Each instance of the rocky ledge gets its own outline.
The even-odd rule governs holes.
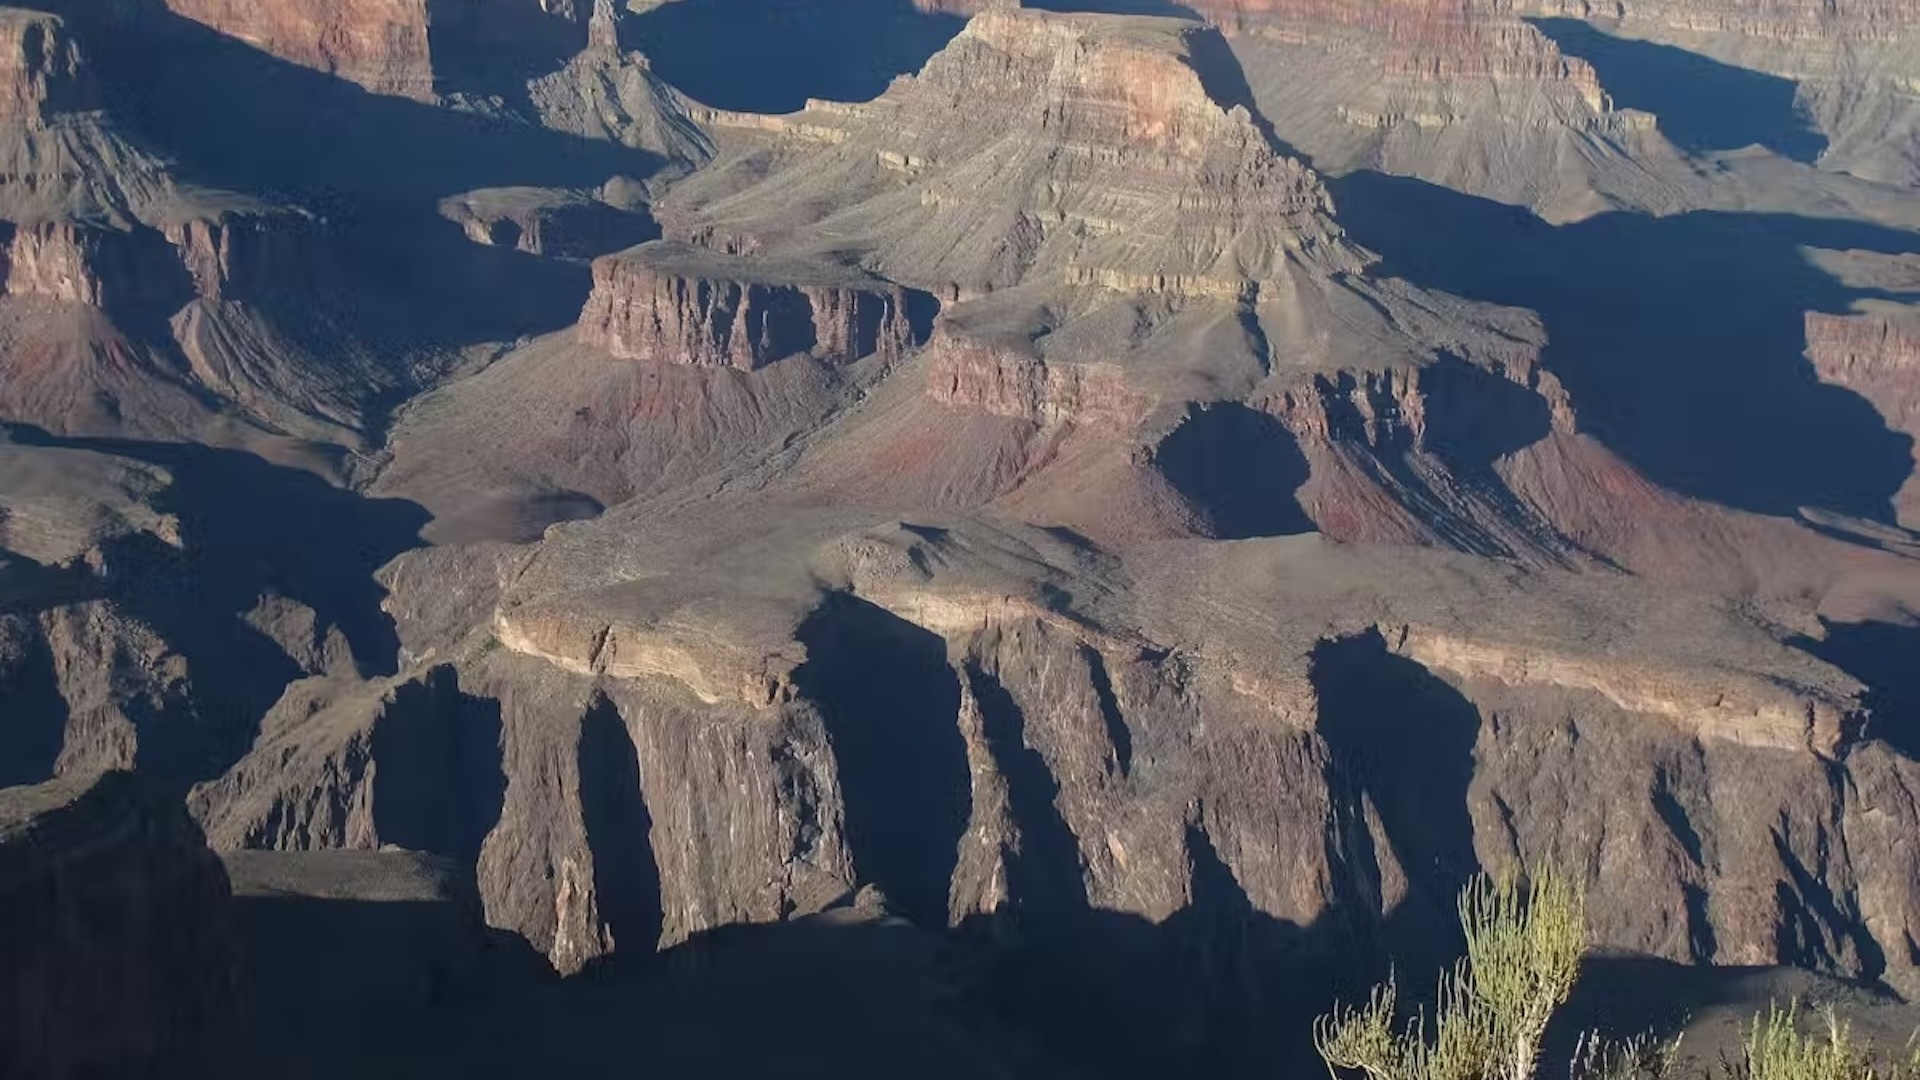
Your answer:
[[[870,355],[898,359],[914,342],[906,290],[843,267],[722,255],[681,244],[650,243],[594,262],[594,286],[578,324],[579,341],[619,357],[752,371],[794,354],[808,353],[826,364],[845,364]]]
[[[1075,364],[1049,364],[1025,341],[992,339],[973,336],[948,324],[935,331],[927,350],[932,362],[927,377],[927,396],[944,404],[968,406],[998,415],[1039,423],[1078,422],[1129,430],[1144,419],[1152,403],[1128,382],[1123,369],[1111,363]]]

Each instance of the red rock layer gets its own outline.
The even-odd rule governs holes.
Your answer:
[[[84,305],[110,312],[163,305],[169,313],[188,299],[237,300],[257,298],[269,291],[297,290],[314,281],[319,264],[305,218],[289,214],[190,220],[169,225],[164,231],[140,228],[125,231],[70,223],[52,223],[16,226],[0,222],[0,294]]]
[[[992,414],[1042,424],[1059,421],[1095,424],[1128,431],[1144,419],[1151,403],[1129,384],[1121,368],[1111,364],[1049,365],[1026,348],[971,337],[944,326],[929,341],[930,368],[927,378],[927,396],[944,404],[970,406]]]
[[[579,341],[622,358],[754,370],[796,353],[809,353],[828,363],[847,363],[874,353],[897,359],[912,340],[903,289],[880,282],[858,285],[792,284],[701,276],[648,265],[624,256],[610,256],[594,262],[594,285],[578,325]]]
[[[427,0],[165,0],[172,12],[248,43],[289,62],[345,78],[375,92],[429,100],[434,94],[429,52]]]

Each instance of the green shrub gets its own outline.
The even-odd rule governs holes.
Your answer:
[[[1784,1007],[1772,1006],[1766,1014],[1755,1017],[1744,1039],[1741,1059],[1722,1063],[1728,1080],[1913,1080],[1920,1075],[1920,1053],[1911,1052],[1907,1061],[1879,1062],[1870,1044],[1854,1041],[1850,1027],[1830,1008],[1823,1012],[1824,1032],[1805,1034],[1799,1026],[1798,1002]]]
[[[1542,866],[1524,884],[1516,876],[1478,877],[1464,889],[1458,906],[1467,947],[1465,957],[1442,979],[1430,1023],[1424,1008],[1402,1025],[1397,1017],[1397,986],[1391,978],[1372,992],[1364,1006],[1340,1006],[1314,1023],[1314,1043],[1335,1079],[1357,1072],[1373,1080],[1533,1080],[1547,1023],[1571,993],[1586,948],[1585,895],[1578,884],[1552,866]],[[1625,1062],[1625,1051],[1597,1041],[1587,1052],[1595,1069]],[[1617,1080],[1626,1073],[1603,1077],[1596,1071],[1591,1080]]]

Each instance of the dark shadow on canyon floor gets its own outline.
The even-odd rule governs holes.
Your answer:
[[[123,611],[153,627],[187,661],[195,693],[191,724],[160,723],[141,733],[140,766],[169,783],[185,784],[219,775],[250,748],[260,721],[288,684],[306,672],[247,617],[268,596],[284,597],[313,610],[316,638],[337,630],[362,676],[388,675],[399,669],[399,640],[374,573],[402,552],[424,545],[418,533],[430,516],[411,501],[365,498],[301,470],[274,465],[247,453],[190,445],[52,435],[17,424],[8,430],[16,443],[102,452],[164,466],[173,481],[154,501],[155,509],[177,517],[182,542],[177,550],[145,534],[113,544],[106,553],[104,587]]]
[[[643,797],[638,752],[627,724],[611,701],[598,697],[583,718],[579,749],[580,800],[588,850],[593,852],[593,878],[600,912],[612,936],[615,948],[643,952],[657,948],[662,928],[663,912],[659,872],[651,837],[653,823]]]
[[[1323,955],[1338,936],[1259,918],[1207,846],[1197,844],[1193,903],[1161,923],[1097,909],[1044,933],[982,915],[951,936],[928,933],[869,909],[847,908],[789,923],[730,927],[701,934],[642,965],[627,965],[568,980],[554,980],[523,942],[486,933],[459,903],[243,897],[235,905],[249,950],[245,1001],[222,1045],[173,1075],[201,1080],[271,1073],[288,1078],[462,1076],[478,1078],[605,1072],[763,1080],[808,1076],[887,1080],[894,1077],[1161,1080],[1171,1076],[1250,1080],[1323,1073],[1308,1039],[1312,1019],[1335,1001],[1364,993],[1364,979],[1330,974]],[[1574,994],[1549,1030],[1543,1060],[1549,1073],[1567,1061],[1579,1032],[1671,1034],[1704,1017],[1719,1023],[1688,1033],[1692,1051],[1710,1063],[1742,1021],[1771,1000],[1833,1001],[1848,1009],[1886,1005],[1884,991],[1779,969],[1691,967],[1645,957],[1589,957]],[[1883,1045],[1898,1045],[1907,1033],[1887,1023],[1905,1014],[1868,1012],[1861,1031]]]
[[[846,809],[846,834],[856,866],[887,895],[900,913],[923,927],[944,927],[958,843],[967,825],[971,802],[966,746],[953,721],[961,702],[959,680],[947,661],[945,640],[867,602],[838,593],[800,628],[798,636],[809,658],[793,677],[804,696],[818,703],[835,753]]]
[[[14,637],[9,628],[0,628],[6,637],[5,654],[0,656],[0,730],[0,788],[45,782],[53,777],[64,742],[69,709],[59,690],[55,660],[45,642],[36,635],[22,641]],[[0,618],[6,617],[4,609],[0,609]]]
[[[1868,686],[1865,703],[1871,714],[1868,734],[1884,741],[1909,758],[1920,759],[1920,627],[1883,622],[1827,623],[1825,639],[1796,638],[1791,644],[1839,668]]]
[[[1434,972],[1451,963],[1465,943],[1459,938],[1456,900],[1462,887],[1480,870],[1468,800],[1482,718],[1474,704],[1416,662],[1391,654],[1377,629],[1361,635],[1322,643],[1313,653],[1311,676],[1319,701],[1320,729],[1340,768],[1376,810],[1392,851],[1407,879],[1409,894],[1392,916],[1388,929],[1388,947],[1405,971]],[[1415,982],[1413,991],[1424,992],[1424,982]]]
[[[94,51],[118,129],[171,161],[174,173],[189,184],[257,195],[269,203],[288,202],[316,215],[324,242],[301,255],[317,273],[332,259],[351,267],[302,301],[328,310],[361,332],[398,343],[489,341],[556,329],[573,321],[589,287],[585,266],[474,242],[438,212],[439,199],[483,188],[525,187],[593,191],[614,177],[645,178],[663,163],[649,152],[396,96],[370,93],[346,80],[284,61],[155,5],[138,10],[74,5],[69,13]],[[435,35],[460,37],[470,20],[436,22]],[[542,55],[565,46],[528,40],[515,38]],[[546,61],[495,58],[511,67],[542,66]],[[539,15],[543,26],[561,21]]]
[[[1212,536],[1223,539],[1294,535],[1314,530],[1295,494],[1308,478],[1308,463],[1293,435],[1273,416],[1231,401],[1191,410],[1184,422],[1155,449],[1155,465],[1201,516]]]
[[[908,0],[845,0],[826,6],[798,0],[682,0],[660,5],[623,25],[623,43],[647,53],[659,76],[703,103],[721,108],[764,113],[785,113],[803,109],[808,98],[862,102],[878,96],[895,76],[915,72],[959,31],[966,21],[961,16],[923,12]]]
[[[1813,162],[1826,149],[1826,138],[1813,128],[1796,103],[1797,86],[1792,80],[1726,64],[1681,48],[1613,36],[1579,19],[1547,18],[1531,21],[1567,55],[1588,61],[1616,106],[1655,113],[1661,131],[1680,148],[1696,152],[1734,150],[1758,144],[1796,161]]]
[[[479,857],[482,842],[500,819],[507,785],[501,759],[501,703],[462,693],[455,669],[444,665],[394,690],[393,700],[374,727],[369,756],[379,764],[372,777],[375,825],[382,842],[472,863]]]
[[[1819,381],[1805,357],[1804,312],[1845,313],[1854,300],[1880,294],[1845,287],[1809,262],[1804,247],[1898,253],[1920,251],[1920,235],[1869,225],[1774,214],[1689,213],[1659,218],[1615,211],[1556,228],[1528,212],[1407,178],[1359,171],[1331,182],[1343,222],[1357,241],[1383,254],[1383,272],[1474,299],[1529,308],[1541,313],[1550,339],[1543,361],[1568,389],[1582,430],[1604,442],[1656,482],[1685,494],[1761,513],[1790,514],[1805,505],[1890,522],[1892,496],[1912,470],[1911,439],[1892,431],[1866,399]]]

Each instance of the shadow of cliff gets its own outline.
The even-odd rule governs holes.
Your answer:
[[[1656,114],[1661,131],[1676,145],[1691,152],[1733,150],[1758,145],[1797,161],[1813,163],[1826,148],[1826,138],[1814,129],[1796,103],[1797,85],[1791,80],[1725,64],[1681,48],[1612,36],[1577,18],[1546,18],[1530,20],[1567,55],[1588,61],[1616,105]]]
[[[243,897],[235,904],[251,951],[245,1004],[231,1019],[227,1043],[177,1076],[518,1077],[612,1070],[733,1080],[783,1080],[793,1076],[980,1078],[1261,1078],[1324,1073],[1310,1046],[1310,1020],[1334,1002],[1365,993],[1358,980],[1327,978],[1314,953],[1317,930],[1253,920],[1224,867],[1199,844],[1192,905],[1160,923],[1106,911],[1012,940],[986,915],[950,935],[927,933],[872,909],[843,909],[793,922],[707,931],[642,965],[624,965],[557,980],[521,941],[489,934],[454,903]],[[1674,1033],[1705,1012],[1739,1016],[1812,988],[1847,1001],[1884,1001],[1871,990],[1765,970],[1691,967],[1639,957],[1593,957],[1549,1032],[1543,1059],[1551,1070],[1567,1060],[1580,1031]]]
[[[373,774],[373,804],[377,831],[383,843],[453,858],[465,865],[477,860],[483,840],[501,817],[507,781],[502,765],[500,702],[462,693],[455,669],[446,664],[399,688],[374,730],[369,754],[378,765]]]
[[[1200,20],[1201,16],[1189,6],[1168,0],[1039,0],[1039,2],[1026,2],[1023,6],[1046,11],[1065,13],[1086,13],[1158,16]]]
[[[1867,685],[1864,703],[1872,714],[1866,735],[1880,739],[1908,758],[1920,759],[1920,666],[1920,627],[1883,622],[1827,623],[1825,639],[1796,638],[1788,643],[1833,665]]]
[[[1238,403],[1223,402],[1190,410],[1184,422],[1154,448],[1154,465],[1202,516],[1210,536],[1221,539],[1292,535],[1313,531],[1314,526],[1298,502],[1296,492],[1308,480],[1309,465],[1292,434],[1273,416]]]
[[[52,779],[64,745],[69,709],[59,689],[55,660],[45,641],[37,633],[23,639],[6,627],[6,653],[0,657],[0,734],[0,788],[39,783]],[[21,628],[22,636],[31,632]]]
[[[583,716],[579,747],[580,799],[587,849],[593,853],[593,877],[599,913],[609,929],[616,949],[650,954],[658,945],[663,925],[663,905],[658,868],[651,840],[652,820],[644,800],[637,749],[628,726],[610,700],[600,696]]]
[[[1410,893],[1391,915],[1386,944],[1404,971],[1436,972],[1454,961],[1465,944],[1459,932],[1456,904],[1461,889],[1480,870],[1468,800],[1481,717],[1475,705],[1416,662],[1390,653],[1378,629],[1357,636],[1323,642],[1313,651],[1311,677],[1319,701],[1320,731],[1341,767],[1378,814],[1393,855],[1406,875]],[[1410,989],[1424,993],[1426,979],[1419,979]]]
[[[661,77],[700,102],[719,108],[762,113],[789,113],[803,108],[808,98],[864,102],[880,95],[895,76],[915,72],[961,30],[966,20],[956,15],[923,12],[908,0],[845,0],[826,6],[798,0],[679,0],[622,22],[623,44],[646,53]]]
[[[469,0],[428,0],[428,51],[433,60],[436,93],[472,93],[497,96],[515,104],[524,104],[527,81],[558,70],[588,45],[587,24],[545,13],[539,5],[472,4]]]
[[[365,91],[348,81],[287,62],[151,4],[134,13],[81,5],[70,13],[96,54],[115,115],[174,161],[176,173],[193,184],[256,194],[271,202],[288,201],[319,214],[349,271],[333,283],[347,294],[334,298],[348,318],[391,336],[469,341],[495,340],[560,328],[575,318],[588,286],[585,267],[473,242],[437,212],[439,198],[481,188],[516,186],[594,189],[615,176],[646,177],[663,164],[656,155],[608,142],[584,139],[511,118],[493,117]],[[510,78],[522,68],[542,66],[564,43],[544,43],[544,30],[508,36],[543,59],[529,60],[487,46],[486,19],[437,20],[435,34],[482,37],[452,57],[480,51],[481,79]],[[567,25],[546,15],[529,15],[544,24]]]
[[[1061,788],[1043,756],[1026,742],[1026,716],[1005,686],[992,674],[969,661],[962,671],[979,709],[986,747],[1006,785],[1007,810],[1018,836],[1017,847],[1006,855],[1006,885],[1022,916],[1032,918],[1064,917],[1084,913],[1089,905],[1077,838],[1055,807]]]
[[[145,535],[117,545],[107,552],[106,587],[123,610],[147,623],[188,662],[200,727],[191,731],[165,724],[141,735],[140,768],[182,785],[219,775],[249,749],[261,719],[291,681],[306,674],[279,645],[244,619],[265,597],[277,595],[300,603],[316,613],[316,635],[337,628],[362,676],[390,675],[398,669],[399,641],[374,573],[401,552],[423,546],[418,533],[430,515],[411,501],[364,498],[302,470],[273,465],[247,453],[196,446],[100,438],[63,438],[17,424],[9,429],[13,440],[29,445],[87,449],[155,464],[168,468],[173,483],[154,500],[155,508],[178,518],[183,545],[177,550]]]
[[[922,927],[941,927],[947,923],[948,891],[972,805],[965,741],[953,724],[961,702],[958,678],[947,662],[945,640],[860,599],[837,593],[801,626],[796,637],[807,649],[808,661],[793,675],[796,687],[819,706],[835,754],[846,810],[847,839],[858,871],[882,890],[896,910]]]
[[[1891,431],[1868,402],[1847,390],[1819,382],[1805,356],[1804,312],[1846,312],[1853,301],[1880,294],[1846,288],[1808,262],[1803,248],[1860,249],[1891,253],[1920,251],[1920,235],[1863,224],[1771,214],[1688,213],[1660,219],[1615,211],[1556,228],[1523,211],[1411,179],[1360,171],[1332,182],[1341,220],[1356,240],[1384,256],[1384,272],[1470,298],[1534,309],[1543,317],[1550,339],[1543,362],[1569,390],[1582,429],[1614,449],[1654,481],[1681,493],[1760,513],[1789,514],[1806,505],[1891,522],[1891,497],[1912,470],[1909,437]]]

